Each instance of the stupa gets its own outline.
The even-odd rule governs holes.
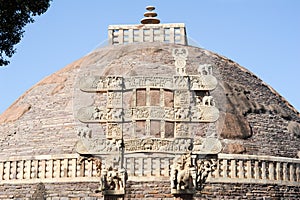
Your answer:
[[[0,199],[94,200],[99,199],[295,199],[300,198],[300,113],[273,89],[248,70],[227,58],[205,49],[188,45],[185,23],[161,24],[153,6],[148,6],[140,25],[109,25],[108,30],[109,45],[98,49],[42,80],[26,92],[0,116]]]

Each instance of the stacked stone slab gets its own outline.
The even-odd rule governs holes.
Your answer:
[[[31,88],[0,116],[0,199],[115,199],[119,198],[130,199],[233,199],[237,197],[244,198],[266,198],[297,199],[300,195],[300,160],[296,157],[299,153],[300,133],[300,114],[285,99],[256,76],[236,63],[222,56],[204,49],[176,43],[173,39],[166,43],[152,40],[145,41],[129,39],[126,45],[121,42],[97,50],[44,79]],[[199,66],[213,66],[213,76],[217,78],[219,84],[212,90],[204,90],[214,97],[214,101],[203,101],[209,104],[214,104],[219,113],[218,119],[207,122],[191,121],[193,125],[187,135],[175,135],[177,129],[186,134],[183,128],[176,129],[175,122],[158,114],[156,120],[166,121],[170,124],[163,127],[152,124],[157,133],[165,132],[163,138],[155,132],[140,131],[138,135],[141,143],[137,144],[131,127],[122,126],[122,138],[115,134],[115,125],[109,125],[102,129],[100,124],[108,120],[101,121],[100,111],[104,105],[109,105],[108,100],[110,94],[121,90],[112,88],[103,93],[100,85],[95,92],[85,92],[81,83],[82,77],[118,77],[122,74],[122,87],[128,87],[125,77],[134,77],[142,82],[144,77],[162,76],[173,80],[177,75],[195,77],[200,75]],[[175,156],[190,153],[196,169],[197,155],[203,155],[203,142],[215,137],[223,147],[213,155],[216,160],[213,168],[201,184],[192,194],[188,193],[176,194],[172,193],[170,177]],[[107,157],[101,155],[112,151],[112,147],[116,149],[115,158],[123,157],[122,164],[129,177],[124,182],[124,193],[104,193],[109,190],[99,183],[105,171],[112,174],[105,166]],[[162,89],[159,87],[154,90],[137,90],[134,96],[122,96],[120,109],[124,102],[135,102],[136,106],[153,103],[162,108],[161,99],[168,105],[173,105],[176,101],[171,93],[166,92],[162,99]],[[188,52],[184,72],[179,66],[174,55],[174,49],[184,49]],[[87,115],[77,115],[81,108],[90,106],[96,109],[97,115],[85,122]],[[202,103],[206,93],[200,90],[189,94],[188,104],[195,105],[198,96]],[[179,150],[175,145],[187,137],[192,145]],[[135,127],[146,131],[147,122]],[[118,95],[113,94],[111,100],[118,103]],[[159,26],[159,24],[143,24],[143,29],[148,26]],[[147,120],[151,118],[136,117],[136,121]],[[151,94],[148,100],[144,98],[147,92]],[[152,137],[143,137],[147,133]],[[172,91],[172,84],[168,90]],[[190,102],[194,97],[196,101]],[[113,142],[120,140],[119,144]],[[161,145],[162,140],[166,146]],[[117,119],[112,124],[117,124]]]

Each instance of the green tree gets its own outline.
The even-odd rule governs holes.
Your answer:
[[[33,23],[34,21],[33,16],[40,15],[47,11],[47,10],[50,5],[51,0],[0,0],[0,66],[4,66],[9,64],[8,58],[11,58],[14,53],[16,52],[15,45],[20,42],[20,41],[23,36],[24,31],[23,29],[25,25],[29,23]]]

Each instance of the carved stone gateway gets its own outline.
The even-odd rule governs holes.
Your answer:
[[[81,92],[88,94],[94,94],[94,103],[78,109],[77,118],[80,122],[86,124],[78,129],[80,140],[77,145],[77,152],[82,155],[92,155],[100,158],[103,162],[101,170],[99,191],[106,195],[120,195],[125,194],[127,175],[129,179],[145,176],[156,178],[171,175],[171,186],[173,194],[193,194],[198,187],[199,189],[213,168],[208,169],[210,161],[198,161],[199,155],[208,154],[217,154],[221,151],[222,146],[215,133],[200,137],[195,133],[203,126],[208,123],[211,128],[219,117],[219,111],[216,106],[217,102],[210,93],[218,86],[218,81],[213,75],[213,66],[208,64],[200,65],[196,72],[190,75],[187,69],[188,53],[188,48],[177,48],[172,51],[175,67],[172,75],[159,75],[149,76],[107,75],[85,76],[80,79],[79,85]],[[154,158],[149,158],[147,153],[151,153]]]

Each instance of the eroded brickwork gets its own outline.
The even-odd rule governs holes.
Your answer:
[[[95,192],[98,186],[97,183],[56,183],[54,184],[46,184],[12,185],[0,186],[0,199],[31,199],[62,200],[101,200],[105,198],[101,194]],[[197,192],[193,197],[189,196],[182,196],[182,198],[178,197],[177,199],[193,200],[216,199],[286,199],[295,200],[300,198],[300,187],[268,185],[248,184],[233,184],[229,183],[227,184],[205,184],[205,186],[201,192]],[[168,186],[169,182],[129,182],[127,188],[127,192],[124,199],[138,200],[147,199],[152,199],[159,200],[157,199],[171,200],[175,198],[171,193],[170,187]]]

